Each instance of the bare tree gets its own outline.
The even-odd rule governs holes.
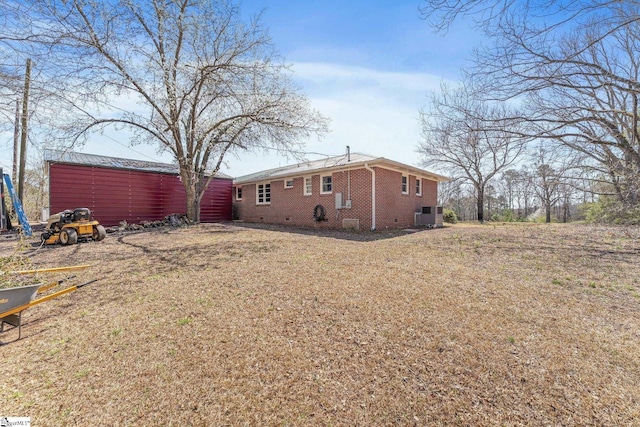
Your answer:
[[[551,212],[552,208],[556,203],[560,197],[559,189],[561,185],[562,181],[560,173],[549,164],[545,149],[540,149],[535,160],[535,189],[537,194],[545,209],[545,222],[551,223]]]
[[[510,169],[503,171],[500,177],[499,187],[501,188],[501,193],[504,195],[507,209],[514,209],[514,202],[516,198],[517,186],[519,179],[520,179],[518,171],[514,169]]]
[[[519,169],[511,168],[504,171],[497,179],[497,183],[498,193],[504,202],[505,208],[512,211],[514,219],[522,220],[526,218],[532,208],[534,208],[534,200],[536,196],[534,181],[534,173],[530,171],[532,163],[530,159],[530,155],[527,154],[520,163]]]
[[[533,186],[534,175],[528,166],[525,164],[520,168],[519,173],[520,179],[518,183],[518,189],[517,193],[518,195],[519,205],[522,209],[520,214],[522,218],[526,219],[533,210],[537,209],[535,202],[535,192]]]
[[[469,185],[468,181],[461,179],[457,179],[444,183],[442,197],[439,186],[439,203],[448,209],[452,209],[456,213],[457,219],[464,221],[477,219],[477,205],[476,198],[473,187]]]
[[[633,5],[640,4],[637,0],[627,0],[623,2],[616,0],[524,0],[520,1],[510,0],[425,0],[420,10],[422,18],[428,21],[435,30],[442,33],[446,32],[454,21],[461,19],[471,19],[476,26],[491,36],[503,36],[507,34],[522,34],[529,38],[545,36],[574,23],[591,18],[596,15],[601,17],[622,4]],[[637,18],[617,22],[621,27]],[[531,30],[522,32],[512,32],[517,27]],[[542,22],[541,26],[534,28],[529,25],[535,22]],[[614,22],[615,18],[608,16],[605,21]]]
[[[638,98],[640,94],[640,22],[634,22],[608,34],[605,39],[601,35],[604,30],[600,24],[593,23],[575,35],[565,38],[568,51],[540,67],[541,74],[548,87],[531,93],[529,99],[532,120],[537,122],[540,135],[560,143],[588,158],[588,167],[593,165],[605,171],[619,200],[634,206],[639,201],[640,183],[638,177],[640,170],[640,142],[638,114]],[[600,40],[579,51],[576,46],[582,46],[585,40]],[[567,56],[572,52],[571,60],[559,59]]]
[[[292,82],[288,68],[278,56],[267,33],[261,26],[258,18],[243,23],[238,6],[227,1],[197,0],[118,0],[111,2],[84,0],[31,1],[5,3],[19,22],[10,28],[16,32],[28,30],[27,47],[37,46],[43,54],[39,60],[49,63],[48,71],[67,78],[58,78],[52,92],[64,94],[66,102],[83,115],[64,124],[62,137],[81,143],[89,131],[103,130],[107,127],[128,127],[136,133],[134,142],[157,143],[160,150],[170,152],[178,165],[187,196],[186,213],[191,220],[199,221],[201,198],[228,153],[272,146],[285,152],[299,146],[312,134],[323,134],[327,129],[327,120],[311,108],[309,102]],[[116,98],[120,100],[120,106],[114,106]]]
[[[47,168],[44,159],[44,150],[32,150],[32,155],[25,171],[25,194],[23,202],[23,207],[28,218],[41,218],[42,208],[48,206],[48,185]]]
[[[523,99],[527,110],[523,117],[536,126],[528,127],[533,136],[547,139],[551,145],[559,142],[585,156],[585,168],[592,171],[589,175],[608,182],[608,186],[600,186],[615,195],[622,204],[637,205],[640,200],[640,147],[638,98],[640,91],[640,1],[587,0],[583,1],[563,0],[554,2],[526,0],[522,2],[491,0],[464,2],[443,0],[426,2],[423,13],[439,31],[445,31],[454,20],[471,16],[490,38],[491,44],[475,51],[475,66],[467,70],[468,78],[484,91],[484,96],[491,99]]]
[[[581,157],[575,155],[569,150],[562,146],[551,149],[543,145],[540,145],[531,153],[530,158],[533,168],[532,186],[537,196],[545,210],[545,218],[546,222],[551,222],[551,216],[552,208],[556,206],[561,200],[564,204],[564,223],[566,220],[571,196],[577,186],[575,183],[580,176],[574,171],[580,170]]]
[[[16,58],[11,49],[11,45],[4,41],[0,35],[0,131],[7,131],[14,127],[16,102],[22,99],[21,92],[21,87],[23,82],[24,66],[24,61],[20,58]],[[0,17],[0,25],[4,25],[7,17]]]
[[[444,182],[439,184],[438,189],[438,205],[446,205],[448,208],[451,202],[451,201],[456,199],[456,195],[459,193],[461,184],[460,180],[452,179],[454,180]]]
[[[484,198],[488,183],[500,172],[507,168],[517,160],[525,148],[528,139],[518,136],[523,133],[520,123],[507,119],[518,115],[504,103],[493,103],[479,102],[468,88],[464,86],[452,89],[443,84],[440,93],[432,93],[428,110],[421,112],[422,130],[423,138],[417,149],[422,156],[424,166],[435,166],[446,171],[450,175],[462,177],[472,183],[477,195],[477,217],[481,223],[484,219]]]

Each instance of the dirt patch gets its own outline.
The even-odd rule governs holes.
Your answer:
[[[108,235],[104,242],[26,250],[34,267],[90,263],[86,278],[101,278],[100,282],[25,311],[22,341],[15,341],[16,331],[1,334],[0,416],[30,416],[34,425],[419,425],[637,425],[640,414],[640,246],[638,229],[565,225],[459,226],[414,232],[363,233],[217,224]],[[1,242],[0,252],[11,252],[13,243]]]

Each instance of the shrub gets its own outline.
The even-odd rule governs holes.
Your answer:
[[[599,221],[603,214],[603,208],[602,203],[598,202],[596,203],[586,203],[581,206],[581,213],[585,221],[589,223],[595,223]]]
[[[516,218],[512,210],[508,209],[503,209],[500,214],[496,213],[495,213],[491,216],[490,220],[496,222],[515,222]]]
[[[510,209],[504,209],[501,216],[501,221],[506,222],[515,222],[516,220],[515,216],[512,210]]]
[[[444,209],[443,214],[443,220],[444,222],[454,224],[458,222],[458,219],[456,214],[454,210],[452,209]]]
[[[630,206],[624,204],[614,199],[601,197],[599,201],[594,203],[588,203],[582,206],[582,212],[586,222],[593,223],[602,223],[628,225],[636,225],[640,224],[640,205]]]

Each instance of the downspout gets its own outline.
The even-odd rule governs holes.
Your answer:
[[[368,163],[364,164],[365,169],[371,172],[372,176],[371,202],[372,206],[372,222],[371,229],[372,231],[376,229],[376,194],[375,187],[376,181],[375,177],[376,177],[375,171],[373,168],[369,167]]]

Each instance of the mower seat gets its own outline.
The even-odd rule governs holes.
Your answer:
[[[74,221],[89,220],[90,220],[91,216],[90,210],[87,208],[78,208],[73,211],[73,215]]]

